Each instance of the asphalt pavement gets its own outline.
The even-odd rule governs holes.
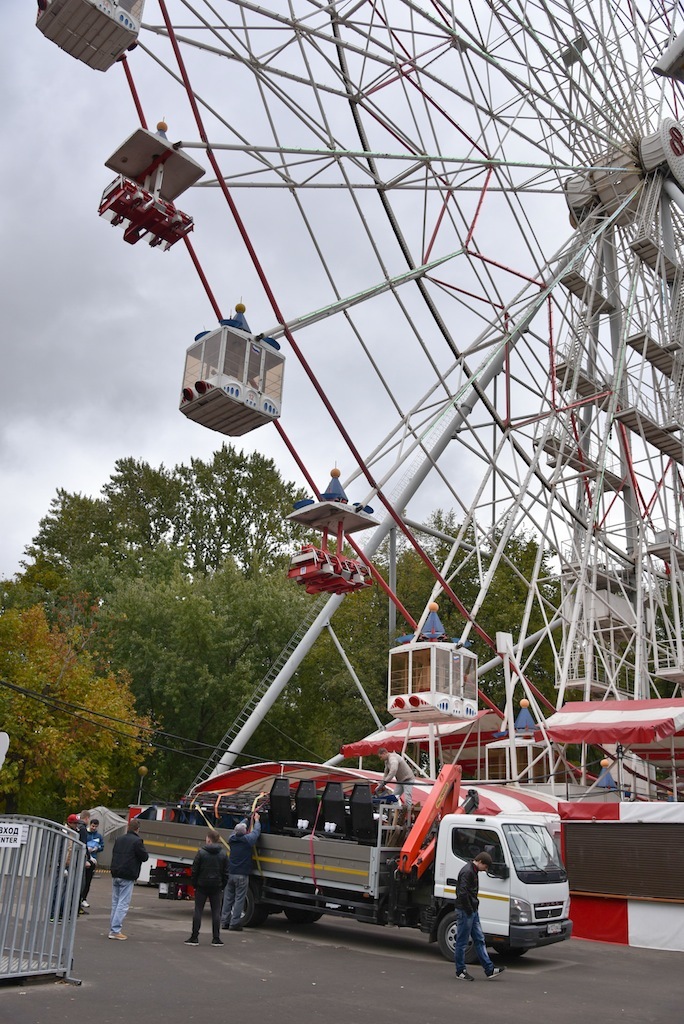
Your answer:
[[[67,1024],[88,1019],[96,1024],[213,1024],[247,1019],[256,1024],[299,1024],[313,1020],[334,1024],[438,1024],[458,1018],[469,1024],[523,1024],[548,1020],[556,1024],[584,1024],[585,1020],[613,1024],[672,1024],[684,1018],[683,954],[574,940],[536,951],[507,964],[503,976],[488,982],[478,966],[472,968],[475,983],[457,982],[453,968],[419,932],[359,925],[351,920],[324,919],[310,926],[293,926],[281,915],[270,917],[265,925],[238,933],[223,932],[224,947],[211,947],[210,919],[206,912],[198,948],[183,945],[190,932],[192,904],[159,900],[156,889],[136,886],[124,930],[129,937],[124,943],[108,940],[110,881],[102,874],[92,883],[90,913],[78,921],[73,971],[81,985],[43,979],[0,984],[0,1021],[4,1024]]]

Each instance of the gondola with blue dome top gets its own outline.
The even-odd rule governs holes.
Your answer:
[[[360,590],[372,585],[370,568],[361,560],[346,556],[344,550],[344,535],[378,525],[370,507],[357,504],[349,504],[346,494],[339,480],[340,471],[336,468],[331,471],[331,478],[328,488],[319,501],[308,499],[298,502],[293,513],[288,516],[288,520],[322,532],[321,547],[307,543],[291,560],[288,577],[304,587],[308,593],[315,594],[324,593],[345,594]],[[328,545],[331,535],[334,539],[332,548]]]
[[[181,394],[180,411],[190,419],[208,428],[230,436],[240,436],[279,417],[281,410],[285,357],[275,339],[253,336],[244,316],[245,306],[238,302],[234,318],[220,321],[219,329],[200,333],[187,351]]]
[[[429,612],[419,633],[406,637],[404,642],[390,651],[388,681],[388,712],[398,720],[432,723],[474,718],[477,713],[477,656],[463,645],[446,634],[438,615],[438,604],[430,601]]]

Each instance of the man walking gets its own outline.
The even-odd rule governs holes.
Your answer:
[[[253,829],[248,832],[247,818],[235,827],[233,835],[229,837],[230,851],[228,866],[228,881],[224,893],[221,925],[224,930],[241,931],[243,926],[240,922],[251,873],[253,848],[259,838],[261,830],[259,813],[255,813]]]
[[[382,779],[377,788],[381,791],[389,781],[395,780],[397,784],[396,794],[399,798],[403,795],[406,806],[410,808],[412,804],[412,793],[413,785],[416,781],[413,772],[403,757],[396,753],[390,753],[385,747],[378,748],[378,754],[386,764]]]
[[[219,933],[220,927],[222,894],[228,880],[228,857],[222,844],[219,833],[211,829],[207,831],[206,843],[197,853],[192,864],[192,883],[195,890],[195,907],[192,926],[192,935],[184,941],[189,945],[198,945],[202,914],[207,899],[209,900],[212,917],[212,946],[223,946]]]
[[[127,832],[116,840],[114,844],[110,869],[112,877],[112,903],[109,939],[124,940],[128,937],[122,933],[121,928],[129,907],[135,880],[139,877],[141,866],[149,857],[142,839],[138,834],[140,822],[138,818],[134,818],[128,824]]]
[[[488,955],[479,916],[479,892],[478,873],[490,869],[493,860],[488,853],[483,852],[464,866],[458,874],[456,887],[457,931],[455,945],[455,961],[456,979],[466,981],[475,981],[474,977],[465,968],[465,952],[471,937],[478,957],[488,980],[502,974],[504,968],[495,967]]]

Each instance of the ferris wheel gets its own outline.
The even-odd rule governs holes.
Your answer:
[[[288,401],[310,404],[311,427],[286,441],[305,468],[318,434],[343,468],[345,488],[373,505],[379,522],[363,547],[369,559],[395,528],[420,545],[419,521],[427,508],[454,508],[459,526],[448,563],[438,567],[435,589],[458,603],[459,573],[479,567],[479,594],[464,612],[463,640],[478,631],[478,614],[520,530],[540,540],[539,557],[527,576],[528,597],[521,621],[511,622],[512,656],[521,676],[530,675],[540,645],[552,646],[559,706],[566,699],[671,697],[684,682],[684,513],[682,507],[684,460],[684,134],[681,86],[653,69],[684,27],[684,4],[641,0],[499,0],[456,5],[422,0],[268,3],[147,0],[135,52],[124,58],[126,77],[143,116],[146,88],[172,108],[192,115],[193,134],[172,145],[207,171],[182,201],[189,214],[197,207],[191,253],[196,264],[228,224],[235,225],[259,290],[262,313],[257,335],[279,343],[288,360],[278,427],[288,430]],[[331,595],[260,697],[256,715],[229,738],[233,752],[245,742],[342,599]],[[549,597],[549,566],[560,583],[560,600]],[[220,256],[209,257],[204,276],[220,273]],[[501,662],[495,639],[480,635],[492,649],[491,667]],[[218,320],[225,314],[208,289]]]

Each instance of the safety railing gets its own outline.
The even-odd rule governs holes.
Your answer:
[[[76,833],[66,827],[43,819],[20,815],[0,816],[0,980],[46,975],[58,975],[71,982],[80,983],[73,975],[73,949],[83,878],[85,850]]]

